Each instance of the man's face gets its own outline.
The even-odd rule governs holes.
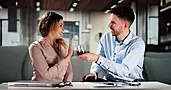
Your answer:
[[[111,30],[111,32],[113,36],[117,36],[121,33],[122,33],[124,26],[124,21],[114,14],[111,14],[110,18],[110,22],[108,26]]]

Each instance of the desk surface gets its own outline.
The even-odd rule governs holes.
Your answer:
[[[102,83],[94,82],[96,83],[92,82],[72,82],[73,86],[74,87],[69,86],[60,88],[56,87],[8,87],[8,83],[3,83],[0,85],[0,89],[7,90],[7,89],[14,90],[12,89],[17,90],[29,90],[27,89],[35,90],[42,89],[40,90],[44,89],[48,90],[49,89],[66,89],[73,90],[78,89],[76,90],[83,89],[97,89],[95,90],[104,89],[124,89],[128,90],[135,89],[147,89],[145,90],[150,89],[150,90],[154,89],[152,90],[157,89],[161,89],[159,90],[164,89],[164,90],[168,89],[171,89],[171,85],[166,84],[158,82],[139,82],[142,84],[139,86],[131,86],[127,85],[119,86],[105,85],[105,84],[101,82]]]

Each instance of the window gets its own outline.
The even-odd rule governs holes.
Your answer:
[[[2,46],[15,46],[20,45],[20,24],[18,20],[17,23],[17,32],[8,32],[8,20],[2,20],[1,24],[2,22],[1,26],[2,24]]]
[[[148,40],[147,43],[148,44],[158,45],[158,17],[150,17],[149,19],[149,23],[148,27],[149,25],[148,32],[147,32],[148,34],[147,37],[148,35],[147,40]]]

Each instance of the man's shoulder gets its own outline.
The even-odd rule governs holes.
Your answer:
[[[134,34],[132,34],[132,40],[140,41],[144,41],[141,36],[138,36]]]
[[[140,36],[138,36],[134,34],[132,36],[131,43],[134,44],[132,43],[137,44],[139,44],[144,46],[145,44],[145,43],[142,37]]]

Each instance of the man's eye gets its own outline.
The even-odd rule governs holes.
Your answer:
[[[111,22],[111,24],[117,24],[115,22]]]

